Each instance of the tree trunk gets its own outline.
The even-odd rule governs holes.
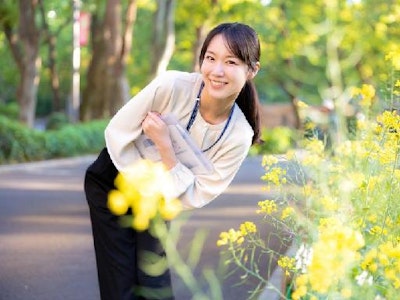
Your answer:
[[[199,58],[201,50],[202,45],[205,38],[206,30],[204,24],[196,28],[196,40],[193,46],[193,53],[194,53],[192,65],[194,71],[198,72],[200,71]]]
[[[38,2],[32,0],[19,0],[19,14],[18,33],[13,29],[11,24],[3,24],[4,31],[12,53],[20,74],[20,81],[17,88],[17,98],[20,108],[19,117],[20,121],[30,127],[33,127],[34,123],[37,97],[37,91],[40,79],[38,74],[41,63],[39,55],[39,33],[35,21],[35,10]]]
[[[291,102],[291,107],[292,107],[295,118],[295,127],[296,129],[300,129],[302,125],[301,122],[297,104],[297,99],[296,94],[294,94],[288,87],[287,89],[287,85],[284,81],[281,85],[282,86],[284,91],[290,96]],[[287,13],[286,4],[282,3],[280,6],[286,21],[287,17],[286,15]],[[284,63],[288,66],[294,65],[293,64],[293,60],[291,59],[285,59]],[[287,29],[282,29],[281,34],[283,38],[287,38],[288,34]],[[301,83],[296,80],[295,79],[294,85],[300,89]]]
[[[59,78],[57,70],[56,59],[56,42],[57,40],[56,35],[51,32],[47,21],[44,6],[42,0],[39,0],[38,2],[40,10],[42,22],[44,30],[46,36],[45,40],[48,45],[48,59],[47,63],[50,73],[50,79],[51,87],[53,95],[53,111],[61,112],[61,102],[59,82]]]
[[[120,0],[108,0],[103,21],[99,20],[97,15],[93,15],[92,24],[92,47],[93,53],[87,75],[87,84],[83,94],[82,104],[80,110],[80,116],[81,120],[86,120],[106,118],[112,116],[129,98],[129,86],[125,74],[126,59],[131,47],[131,39],[133,26],[136,18],[137,1],[133,0],[129,1],[125,19],[124,29],[122,30],[121,14],[122,9]]]
[[[158,0],[158,5],[155,17],[153,36],[153,47],[151,73],[151,78],[153,78],[166,70],[170,60],[173,54],[175,43],[175,30],[174,26],[175,20],[175,15],[174,11],[175,5],[175,0]]]

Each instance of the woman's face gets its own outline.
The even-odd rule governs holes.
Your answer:
[[[203,76],[204,84],[205,84],[203,92],[205,92],[208,97],[221,100],[230,101],[234,101],[237,97],[247,80],[253,78],[257,72],[251,70],[244,62],[232,54],[225,41],[224,37],[220,34],[217,34],[211,41],[205,53],[203,61],[200,70]]]

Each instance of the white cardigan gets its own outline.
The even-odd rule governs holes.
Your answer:
[[[131,164],[141,158],[134,144],[135,139],[142,133],[141,124],[149,111],[155,111],[162,114],[173,113],[185,128],[191,115],[202,80],[201,74],[175,71],[167,71],[155,79],[135,96],[116,113],[107,126],[105,132],[106,145],[111,158],[118,171],[123,172]],[[253,131],[239,107],[235,104],[235,108],[229,125],[221,140],[205,154],[213,164],[214,170],[211,174],[203,175],[194,175],[189,169],[179,162],[170,172],[173,182],[173,197],[179,197],[186,209],[202,207],[213,200],[226,189],[233,179],[250,148],[253,135]],[[226,122],[215,125],[206,123],[199,111],[189,133],[202,150],[213,144],[220,134]]]

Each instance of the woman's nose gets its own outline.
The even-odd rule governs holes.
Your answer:
[[[213,67],[213,73],[220,76],[224,75],[224,66],[222,62],[216,62]]]

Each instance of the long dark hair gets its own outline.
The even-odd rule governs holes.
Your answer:
[[[211,41],[215,36],[220,34],[224,37],[231,52],[249,66],[250,70],[255,71],[255,67],[260,58],[260,44],[256,31],[247,25],[240,23],[223,23],[211,30],[208,34],[203,44],[199,58],[200,65],[202,65],[206,51]],[[254,134],[252,141],[253,144],[259,142],[260,136],[260,108],[258,95],[253,81],[248,79],[238,96],[236,102],[242,111],[253,130]]]

